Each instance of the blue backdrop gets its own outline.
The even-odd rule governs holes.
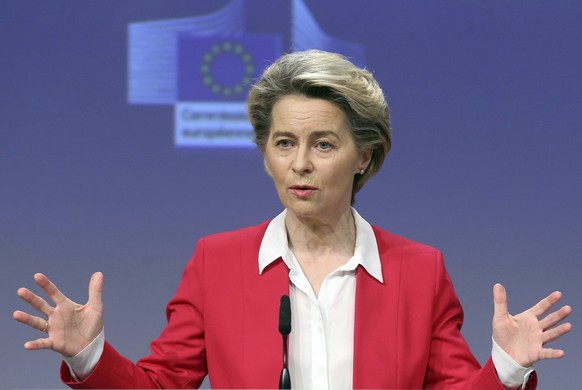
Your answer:
[[[383,171],[362,190],[355,206],[367,220],[384,228],[441,249],[466,313],[464,333],[477,358],[485,363],[490,352],[493,283],[505,283],[513,314],[526,309],[553,290],[560,289],[575,310],[582,307],[582,271],[580,251],[582,240],[582,131],[582,3],[574,1],[371,1],[307,0],[292,12],[292,1],[102,1],[98,2],[5,0],[0,4],[0,258],[2,262],[0,292],[2,353],[0,357],[0,385],[4,388],[62,388],[58,375],[59,357],[50,351],[26,352],[21,344],[41,335],[13,321],[12,311],[26,307],[15,294],[19,286],[33,287],[32,274],[44,271],[73,299],[84,303],[90,274],[99,270],[105,272],[106,339],[133,361],[148,353],[148,342],[159,334],[165,323],[164,306],[174,293],[182,271],[200,236],[262,222],[282,209],[270,179],[263,172],[261,155],[253,148],[177,147],[174,138],[174,96],[170,90],[163,101],[130,101],[130,24],[207,16],[231,6],[245,11],[240,30],[273,38],[281,51],[320,45],[343,48],[374,73],[384,89],[393,114],[394,142]],[[581,335],[576,329],[555,346],[567,349],[565,359],[537,364],[541,388],[575,388],[582,355]],[[570,320],[579,325],[581,316],[575,311]]]

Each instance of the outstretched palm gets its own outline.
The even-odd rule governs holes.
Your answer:
[[[55,305],[51,305],[46,301],[26,288],[20,288],[16,293],[44,316],[33,315],[20,311],[15,311],[13,316],[16,320],[39,330],[45,330],[45,326],[48,321],[47,337],[25,342],[25,348],[30,350],[51,349],[66,356],[74,356],[90,344],[101,331],[103,327],[103,305],[102,300],[103,276],[100,272],[93,274],[89,286],[89,301],[84,305],[77,304],[68,298],[43,274],[35,274],[34,278],[36,282],[45,292]]]
[[[545,348],[546,344],[557,339],[571,330],[572,326],[568,323],[558,324],[568,316],[572,310],[570,306],[564,306],[542,318],[555,304],[559,302],[562,296],[561,292],[554,292],[543,299],[531,308],[514,316],[510,315],[508,311],[507,295],[504,286],[496,284],[493,291],[494,297],[493,337],[497,344],[519,364],[524,367],[529,367],[539,360],[560,358],[564,355],[564,351],[559,349]]]

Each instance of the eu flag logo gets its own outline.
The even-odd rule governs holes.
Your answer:
[[[274,35],[246,35],[225,37],[217,36],[208,37],[179,36],[178,47],[178,101],[244,101],[251,85],[256,80],[267,65],[281,54],[281,37]]]

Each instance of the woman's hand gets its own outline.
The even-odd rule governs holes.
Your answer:
[[[103,274],[99,272],[92,275],[89,285],[89,301],[84,305],[77,304],[62,294],[59,290],[45,275],[38,273],[34,275],[35,282],[42,288],[55,305],[54,308],[46,301],[26,288],[20,288],[17,292],[18,296],[27,302],[42,315],[39,316],[29,314],[22,311],[15,311],[13,315],[14,319],[33,328],[47,333],[47,337],[25,342],[24,347],[29,350],[50,349],[66,356],[75,356],[95,339],[103,329],[103,304],[102,300],[103,280]]]
[[[519,314],[513,316],[508,313],[507,295],[504,287],[500,284],[496,284],[493,289],[494,301],[493,336],[495,342],[519,364],[524,367],[530,367],[539,360],[560,358],[564,355],[564,351],[559,349],[545,348],[546,344],[559,338],[570,331],[573,326],[569,323],[558,324],[572,312],[571,306],[564,306],[542,318],[554,305],[560,301],[562,294],[556,291],[544,298],[531,308]]]

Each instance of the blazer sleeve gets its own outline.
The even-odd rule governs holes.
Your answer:
[[[435,286],[435,298],[433,308],[433,333],[430,348],[428,365],[425,380],[425,387],[432,389],[442,388],[451,389],[505,389],[498,377],[491,359],[490,358],[482,369],[471,352],[461,332],[461,328],[463,321],[463,310],[444,265],[444,260],[439,250],[435,264],[436,281]],[[527,384],[527,389],[535,389],[537,382],[537,378],[534,374]]]
[[[106,343],[101,358],[92,373],[83,382],[75,382],[65,363],[61,367],[61,380],[72,388],[102,388],[198,388],[207,374],[205,341],[204,336],[204,291],[203,287],[204,271],[204,238],[198,244],[193,258],[187,265],[176,293],[167,306],[166,312],[168,323],[159,337],[151,343],[151,354],[135,364],[122,356],[110,345]]]

